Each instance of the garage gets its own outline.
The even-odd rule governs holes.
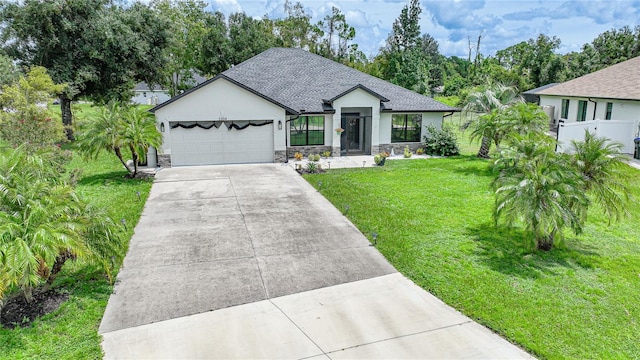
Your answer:
[[[210,121],[208,122],[170,122],[171,160],[173,166],[226,164],[255,163],[274,163],[274,135],[273,121]]]

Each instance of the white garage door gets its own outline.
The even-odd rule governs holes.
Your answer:
[[[203,129],[199,127],[187,128],[179,127],[171,128],[171,157],[172,165],[196,165],[274,162],[273,123],[261,126],[249,126],[241,130],[233,128],[229,129],[223,125],[218,128]]]

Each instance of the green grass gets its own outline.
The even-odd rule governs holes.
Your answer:
[[[25,359],[29,358],[48,359],[102,359],[101,339],[97,331],[109,297],[112,291],[112,286],[100,270],[79,262],[67,264],[53,286],[69,293],[69,300],[54,312],[36,321],[32,325],[25,328],[8,329],[0,328],[0,359]],[[147,180],[126,180],[122,177],[127,173],[114,155],[104,153],[95,161],[86,162],[76,155],[69,167],[83,169],[76,190],[82,196],[94,204],[106,208],[117,222],[123,218],[127,226],[125,237],[129,240],[141,213],[152,183]],[[141,199],[138,201],[138,191]]]
[[[492,176],[487,162],[468,154],[457,158],[389,161],[385,167],[377,168],[333,170],[328,173],[304,176],[313,186],[322,180],[321,193],[339,209],[349,206],[348,218],[370,239],[373,232],[378,232],[378,249],[400,272],[450,305],[539,357],[552,359],[559,358],[640,358],[640,296],[640,204],[636,201],[631,204],[632,217],[611,226],[598,211],[591,211],[585,233],[577,237],[569,234],[563,246],[546,253],[529,250],[523,231],[494,226],[491,214],[494,199],[489,187]],[[635,199],[640,198],[640,185],[636,181],[632,186]],[[636,179],[640,176],[640,171],[629,168],[628,172]],[[473,152],[478,149],[469,145]]]

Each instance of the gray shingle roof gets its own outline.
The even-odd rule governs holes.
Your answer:
[[[535,92],[536,95],[550,95],[580,97],[585,97],[613,99],[640,100],[640,57],[636,57],[575,79]]]
[[[459,110],[427,97],[333,61],[301,49],[287,48],[271,48],[225,71],[218,76],[185,93],[150,110],[154,111],[221,77],[226,78],[277,104],[286,108],[288,112],[311,113],[321,113],[331,110],[325,100],[334,100],[358,87],[381,99],[384,111],[446,112]]]

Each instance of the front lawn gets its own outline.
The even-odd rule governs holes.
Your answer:
[[[494,197],[489,187],[492,177],[487,161],[468,156],[446,159],[404,160],[388,161],[385,167],[376,168],[332,170],[326,173],[304,176],[315,188],[322,181],[320,192],[340,210],[345,211],[350,220],[371,240],[373,232],[378,232],[378,249],[400,272],[450,305],[541,358],[640,358],[640,353],[640,230],[640,204],[635,200],[631,206],[632,217],[610,226],[602,215],[595,210],[590,213],[585,233],[577,237],[569,234],[564,246],[545,253],[526,249],[523,232],[494,226],[491,214]],[[640,200],[640,181],[633,184],[634,197]],[[629,174],[640,179],[640,171],[629,168]]]
[[[0,327],[0,359],[22,359],[26,358],[49,359],[102,359],[101,339],[97,331],[109,297],[112,291],[112,286],[99,269],[86,264],[68,262],[53,287],[69,293],[69,299],[59,309],[24,328],[6,329]],[[86,162],[76,155],[69,167],[81,169],[76,191],[91,203],[106,208],[114,219],[126,225],[125,238],[129,240],[133,233],[133,229],[139,218],[151,187],[152,181],[136,179],[132,180],[123,178],[127,173],[114,155],[103,153],[97,161]]]

